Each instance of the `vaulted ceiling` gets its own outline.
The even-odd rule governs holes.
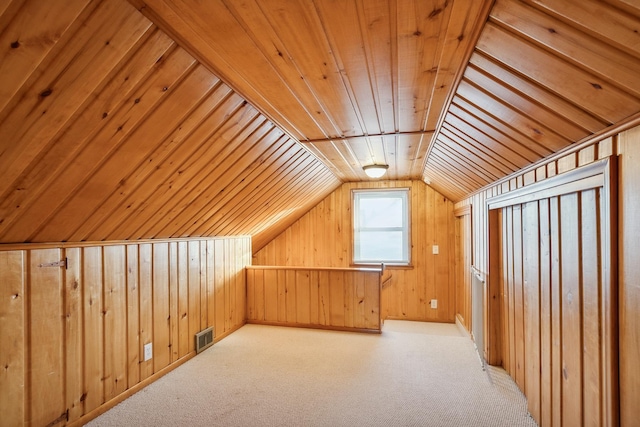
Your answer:
[[[387,179],[422,179],[453,201],[551,154],[640,113],[640,5],[632,0],[206,0],[69,0],[63,1],[0,0],[0,225],[0,242],[101,240],[251,234],[256,251],[343,182],[366,180],[362,167],[376,162],[390,165]]]

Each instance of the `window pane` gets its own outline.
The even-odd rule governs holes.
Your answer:
[[[403,254],[403,231],[374,231],[372,232],[360,232],[360,254],[358,261],[393,261],[400,262],[405,261]]]
[[[355,263],[377,263],[381,262],[403,264],[409,264],[410,258],[408,199],[409,193],[408,189],[389,189],[391,190],[368,191],[368,190],[354,191],[354,203],[353,210],[354,214],[353,255]]]
[[[377,198],[361,197],[360,202],[359,217],[360,227],[368,228],[377,227],[403,227],[402,199],[398,197],[383,197]]]

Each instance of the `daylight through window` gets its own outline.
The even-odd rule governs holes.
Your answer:
[[[382,262],[392,264],[409,264],[409,234],[408,189],[395,189],[393,190],[355,190],[353,194],[354,208],[354,264],[378,263]]]

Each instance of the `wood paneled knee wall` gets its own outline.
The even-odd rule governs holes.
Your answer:
[[[251,260],[250,237],[225,238],[176,240],[69,245],[13,245],[0,248],[0,426],[56,426],[81,423],[93,418],[141,387],[194,355],[194,333],[213,325],[216,340],[228,334],[245,323],[246,290],[244,268]],[[153,343],[153,358],[144,362],[144,346]]]

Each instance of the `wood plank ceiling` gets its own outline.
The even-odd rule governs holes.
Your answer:
[[[187,236],[252,235],[258,247],[271,240],[274,224],[294,221],[340,184],[328,169],[124,0],[87,1],[79,0],[61,2],[33,1],[4,2],[0,9],[0,94],[0,242],[93,241]]]
[[[639,112],[640,58],[640,3],[630,0],[259,0],[129,0],[287,132],[318,156],[343,181],[366,180],[361,166],[374,163],[389,164],[389,179],[423,179],[454,201],[479,188]]]
[[[0,0],[0,219],[0,242],[101,240],[251,234],[255,251],[343,182],[366,180],[361,166],[374,163],[389,164],[388,179],[422,179],[454,201],[529,164],[640,113],[640,4],[631,0],[135,0],[72,0],[66,1]]]

